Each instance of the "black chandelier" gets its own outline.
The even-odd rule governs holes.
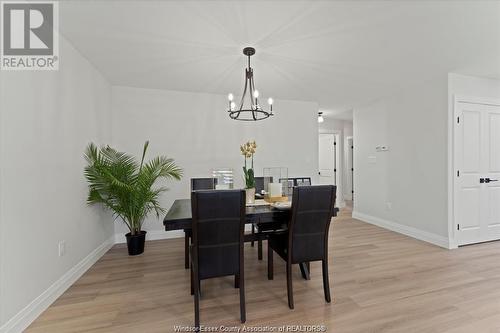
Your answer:
[[[262,120],[274,115],[273,112],[273,99],[269,97],[268,102],[270,109],[269,111],[264,110],[258,103],[259,91],[255,89],[255,86],[253,74],[253,70],[250,64],[250,57],[255,54],[255,49],[252,47],[247,47],[243,49],[243,54],[248,57],[248,67],[245,71],[245,84],[239,107],[238,109],[234,101],[234,97],[232,93],[228,94],[229,106],[228,112],[231,119],[245,121],[253,121]],[[249,89],[249,97],[250,105],[245,107],[244,103],[247,92]]]

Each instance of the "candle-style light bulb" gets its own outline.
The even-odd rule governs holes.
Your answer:
[[[259,96],[259,91],[257,90],[255,90],[253,94],[254,96],[254,98],[258,98]]]
[[[228,95],[228,99],[229,101],[233,101],[234,97],[232,93],[229,93]]]
[[[268,104],[271,105],[273,104],[273,99],[272,98],[268,98]]]

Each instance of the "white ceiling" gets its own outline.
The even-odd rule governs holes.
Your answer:
[[[349,115],[352,108],[390,94],[404,86],[432,79],[450,72],[496,78],[500,78],[500,2],[463,1],[249,1],[72,1],[60,3],[60,30],[113,84],[139,87],[217,93],[241,93],[246,60],[241,51],[244,46],[256,46],[257,52],[252,60],[257,88],[263,97],[317,101],[326,115]]]

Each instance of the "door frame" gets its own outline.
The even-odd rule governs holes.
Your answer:
[[[458,111],[459,111],[458,104],[461,103],[478,104],[496,106],[500,106],[500,99],[474,96],[453,95],[453,99],[452,108],[449,108],[448,113],[449,117],[448,128],[448,163],[449,167],[448,174],[448,228],[449,248],[452,249],[458,248],[457,233],[457,227],[456,214],[457,206],[455,203],[458,194],[456,185],[457,179],[458,164],[456,151],[457,147],[456,143],[458,139],[457,120],[459,116]]]
[[[352,146],[354,146],[354,136],[348,136],[345,138],[344,149],[344,169],[345,171],[343,176],[344,180],[344,192],[347,188],[351,188],[348,194],[349,200],[353,201],[354,191],[354,171],[350,170],[349,166],[349,162],[351,163],[351,168],[355,169],[354,168],[354,151],[350,144],[349,145],[349,140],[352,140]],[[352,156],[349,156],[349,151],[352,151]],[[352,157],[350,162],[348,157]],[[349,180],[350,180],[350,184],[347,184]],[[350,178],[349,176],[350,173]]]

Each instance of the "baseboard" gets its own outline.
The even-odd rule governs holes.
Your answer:
[[[149,230],[151,231],[147,231],[146,237],[146,241],[157,240],[176,238],[184,237],[184,233],[182,230],[178,230],[172,231],[167,232],[163,230]],[[117,233],[114,237],[114,243],[117,244],[121,244],[126,242],[125,234],[121,233]]]
[[[353,210],[352,217],[363,222],[375,225],[380,227],[386,229],[423,241],[448,249],[451,249],[452,247],[448,239],[445,237],[417,229],[416,228],[403,225],[390,221],[385,220],[362,213]]]
[[[184,238],[184,232],[181,230],[170,231],[166,232],[163,230],[152,230],[147,232],[146,237],[146,241],[157,240],[167,239],[180,238]],[[114,237],[115,244],[121,244],[126,242],[125,234],[117,233]],[[245,227],[245,231],[250,232],[251,230],[251,225],[246,224]]]
[[[94,264],[114,245],[114,237],[110,237],[82,260],[74,266],[40,295],[7,322],[0,328],[0,333],[15,333],[23,331],[44,311],[74,283]]]

